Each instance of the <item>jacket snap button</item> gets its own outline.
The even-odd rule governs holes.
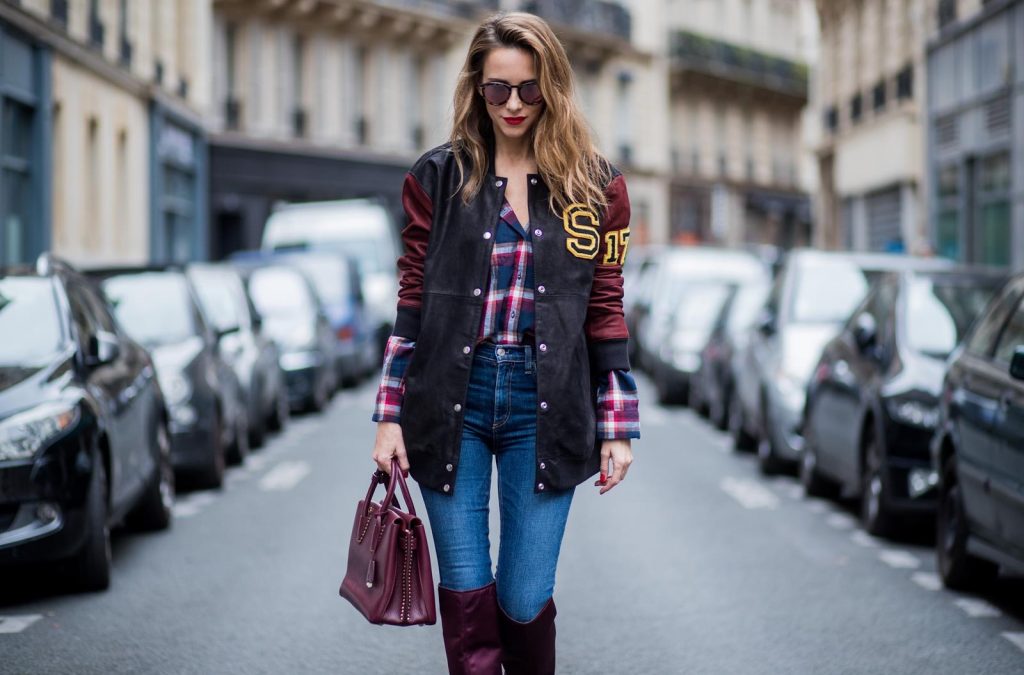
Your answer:
[[[483,291],[479,288],[477,288],[473,290],[473,295],[476,296],[480,296],[482,292]]]
[[[454,411],[457,412],[461,411],[462,407],[462,405],[458,403],[455,403],[453,407]]]
[[[485,240],[489,240],[490,239],[492,235],[491,232],[485,232],[483,236],[483,237]]]
[[[537,287],[538,292],[542,294],[546,292],[546,289],[544,285],[541,285]]]
[[[496,351],[497,355],[500,356],[504,356],[505,354],[505,349],[503,348],[498,348]]]
[[[449,462],[446,466],[446,470],[450,472],[451,471],[453,470],[453,465],[450,463]]]
[[[539,483],[538,485],[538,489],[540,490],[544,490],[545,489],[545,485],[543,483]]]
[[[496,188],[497,187],[501,187],[503,183],[502,182],[501,180],[497,180],[495,183]]]
[[[537,180],[535,177],[530,179],[530,183],[533,185],[535,185],[537,184]]]
[[[543,410],[547,410],[548,408],[548,404],[546,401],[542,401],[540,404],[540,408]]]
[[[462,351],[463,351],[464,354],[470,354],[472,350],[470,346],[464,346]]]
[[[448,492],[450,489],[450,485],[448,484],[444,484],[443,486],[443,490],[444,492]]]
[[[546,465],[544,462],[540,462],[539,467],[541,470],[546,469]]]
[[[547,350],[547,346],[545,343],[541,343],[538,347],[541,352],[546,352]]]
[[[541,229],[540,230],[539,228],[534,230],[534,235],[538,237],[542,236],[543,233]]]

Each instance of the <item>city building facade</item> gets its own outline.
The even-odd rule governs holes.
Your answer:
[[[930,232],[936,253],[958,261],[1024,268],[1024,0],[940,0],[931,6],[933,30],[927,48],[928,97],[927,106],[927,132]]]
[[[660,3],[666,42],[669,127],[667,146],[671,179],[670,239],[686,241],[712,241],[734,245],[742,243],[776,243],[786,247],[809,243],[811,223],[809,192],[815,187],[815,167],[804,161],[802,147],[803,114],[808,98],[808,61],[813,59],[818,45],[812,5],[805,1],[753,0],[668,0]]]
[[[930,0],[816,0],[820,21],[820,75],[815,93],[815,104],[823,130],[818,150],[820,187],[814,242],[821,247],[876,251],[926,252],[930,249],[925,223],[923,114],[925,101],[924,52]]]
[[[17,259],[28,260],[47,248],[73,261],[90,263],[183,260],[206,256],[206,216],[205,135],[202,112],[207,104],[206,64],[201,57],[209,43],[209,0],[25,0],[0,5],[0,19],[26,43],[33,45],[39,106],[32,107],[22,98],[12,119],[32,119],[35,127],[29,159],[19,179],[33,186],[23,194],[36,202],[31,216],[32,236],[16,235],[18,221],[4,218],[5,238],[21,240]],[[29,55],[19,43],[18,70],[24,73]],[[5,188],[5,210],[18,209],[9,187]]]

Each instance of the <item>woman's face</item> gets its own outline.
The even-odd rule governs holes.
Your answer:
[[[496,136],[503,136],[509,140],[526,138],[544,111],[544,102],[530,106],[521,100],[518,89],[514,89],[504,105],[492,105],[484,101],[484,105],[491,120]],[[485,57],[481,84],[492,82],[499,82],[515,86],[537,79],[533,56],[522,49],[503,47],[491,50]]]

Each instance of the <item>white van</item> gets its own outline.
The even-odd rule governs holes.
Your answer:
[[[295,249],[339,251],[355,259],[360,269],[367,306],[379,331],[378,335],[381,346],[390,333],[395,321],[398,283],[396,262],[401,249],[397,231],[390,213],[381,203],[368,199],[351,199],[345,200],[288,204],[278,208],[269,216],[264,230],[261,249],[268,252]]]

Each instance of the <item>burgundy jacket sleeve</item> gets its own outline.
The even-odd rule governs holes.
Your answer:
[[[394,335],[415,340],[419,332],[423,285],[423,272],[432,221],[433,207],[432,200],[416,177],[410,172],[406,176],[403,186],[402,201],[408,222],[402,232],[404,252],[397,262],[399,273],[398,307]]]
[[[630,205],[624,177],[620,174],[614,177],[605,190],[607,203],[601,228],[601,239],[585,324],[585,329],[590,348],[592,366],[599,372],[614,370],[629,370],[627,342],[628,334],[622,304],[623,290],[622,267],[628,245],[630,216]]]

